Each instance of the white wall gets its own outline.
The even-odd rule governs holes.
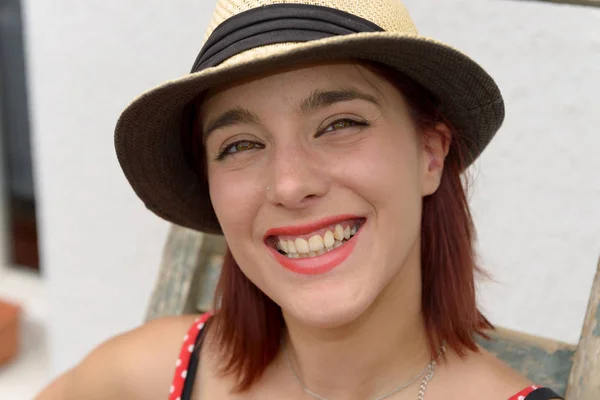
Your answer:
[[[480,290],[482,304],[494,322],[517,330],[577,343],[586,309],[593,277],[600,254],[600,133],[600,8],[559,5],[539,2],[461,0],[441,1],[405,0],[422,34],[442,38],[462,49],[481,63],[497,81],[505,97],[507,112],[505,124],[476,166],[476,182],[473,193],[472,204],[479,235],[482,265],[492,272],[496,282],[482,284]]]
[[[118,165],[113,146],[113,129],[121,110],[144,89],[188,71],[199,48],[212,5],[204,1],[182,2],[175,8],[173,3],[160,0],[81,1],[71,0],[49,1],[27,0],[25,4],[32,105],[37,189],[40,211],[42,264],[47,278],[51,314],[50,339],[54,371],[61,371],[78,361],[96,344],[117,333],[141,323],[157,272],[168,225],[145,209],[128,185]]]
[[[198,52],[214,1],[200,0],[174,3],[157,0],[85,1],[53,1],[27,0],[26,7],[35,156],[41,219],[42,261],[48,279],[51,320],[51,347],[54,351],[54,369],[59,372],[78,360],[95,345],[111,335],[140,323],[156,273],[168,225],[144,210],[123,178],[114,154],[112,131],[120,110],[143,89],[186,72]],[[600,10],[516,1],[446,0],[405,0],[422,33],[441,38],[466,51],[483,64],[497,80],[507,99],[507,120],[497,139],[482,156],[472,202],[479,232],[482,263],[493,273],[498,283],[486,283],[481,286],[482,303],[493,321],[501,325],[570,342],[577,342],[600,246],[600,180],[596,174],[600,169],[598,126],[600,122],[598,87],[600,59]]]

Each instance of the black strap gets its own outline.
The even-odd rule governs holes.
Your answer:
[[[547,388],[540,388],[530,393],[525,399],[526,400],[545,400],[558,399],[565,400],[557,394],[551,390]]]
[[[226,20],[215,29],[203,47],[192,68],[192,73],[217,65],[229,58],[244,51],[261,46],[272,44],[290,42],[305,42],[335,36],[363,32],[376,32],[384,30],[373,22],[341,10],[321,6],[301,4],[275,4],[254,8],[236,15]]]
[[[185,380],[181,398],[181,400],[191,400],[200,356],[202,344],[204,340],[205,335],[208,329],[211,319],[209,318],[205,323],[203,329],[199,333],[196,339],[194,346],[194,350],[191,355],[187,370],[187,374]]]

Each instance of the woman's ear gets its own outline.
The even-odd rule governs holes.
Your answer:
[[[426,129],[423,133],[423,191],[422,195],[427,196],[433,194],[438,188],[440,184],[444,166],[445,159],[448,154],[452,137],[450,128],[444,123],[437,123],[434,127]]]

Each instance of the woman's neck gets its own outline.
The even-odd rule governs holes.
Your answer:
[[[399,272],[368,310],[357,319],[344,326],[331,329],[319,329],[305,326],[284,314],[288,328],[284,343],[285,348],[292,365],[305,387],[323,397],[330,399],[356,399],[375,398],[392,390],[415,377],[428,365],[432,356],[429,351],[426,332],[421,311],[421,285],[419,256],[408,258]]]

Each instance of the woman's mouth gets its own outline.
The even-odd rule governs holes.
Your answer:
[[[356,234],[364,222],[363,219],[345,221],[332,225],[309,234],[296,236],[290,235],[279,235],[269,237],[270,245],[276,249],[281,254],[290,258],[304,258],[320,256],[342,246]]]
[[[331,218],[300,227],[278,228],[268,231],[265,243],[279,264],[295,273],[311,275],[322,274],[334,268],[343,262],[352,252],[356,243],[357,236],[359,236],[367,218],[348,216]]]

